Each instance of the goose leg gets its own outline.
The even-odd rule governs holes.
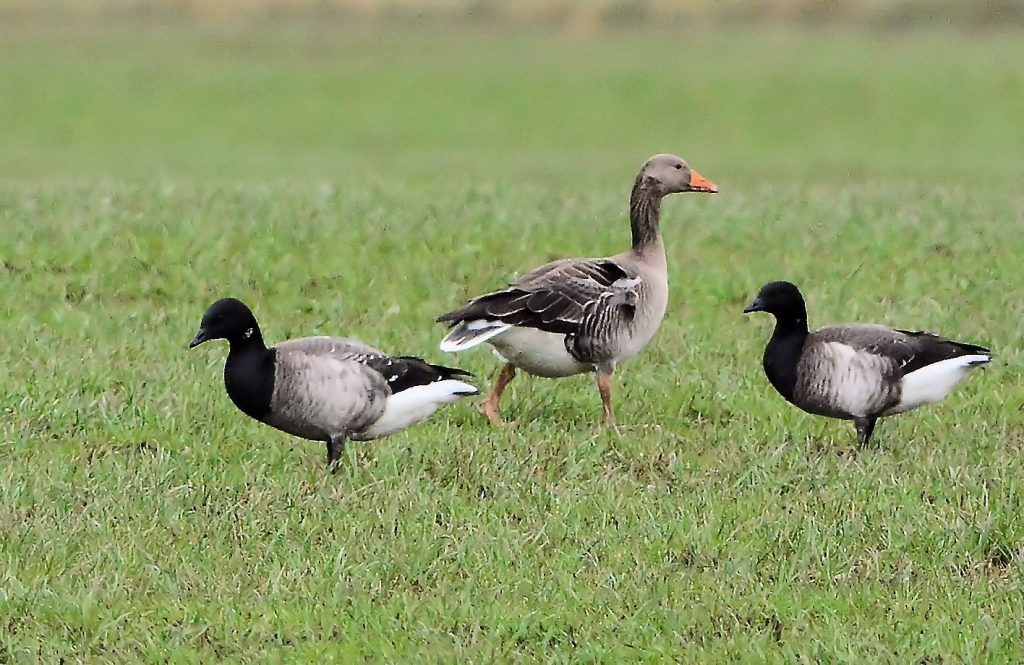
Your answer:
[[[612,394],[611,375],[598,372],[597,377],[597,384],[602,399],[604,418],[604,423],[611,426],[615,426],[615,418],[612,405]]]
[[[499,425],[503,424],[503,421],[498,410],[499,402],[504,391],[515,375],[516,371],[514,366],[510,363],[506,363],[503,367],[498,376],[493,387],[480,406],[480,411],[490,420],[492,424]]]
[[[876,417],[867,417],[863,418],[856,418],[854,421],[858,436],[858,444],[862,447],[867,447],[873,432],[877,419]]]
[[[345,448],[346,440],[344,436],[330,437],[327,441],[327,454],[328,466],[332,473],[337,473],[340,467],[340,458],[343,453]]]

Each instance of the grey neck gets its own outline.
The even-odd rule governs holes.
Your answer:
[[[632,237],[632,250],[637,253],[645,253],[649,249],[660,244],[660,232],[659,227],[661,195],[650,187],[644,180],[643,173],[637,179],[632,190],[630,200],[630,217]]]

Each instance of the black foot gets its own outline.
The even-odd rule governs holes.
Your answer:
[[[327,455],[328,467],[332,474],[336,474],[340,468],[340,460],[341,456],[344,452],[346,440],[342,437],[331,438],[327,442]]]
[[[869,446],[870,440],[876,424],[877,418],[873,417],[857,418],[854,421],[858,436],[858,443],[860,447],[865,448]]]

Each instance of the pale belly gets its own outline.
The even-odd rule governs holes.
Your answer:
[[[564,345],[564,335],[542,331],[530,328],[520,328],[514,327],[488,340],[501,357],[519,369],[533,375],[550,378],[564,377],[594,371],[594,365],[581,363],[570,355]]]

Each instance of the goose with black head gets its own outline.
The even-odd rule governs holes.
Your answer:
[[[392,434],[425,420],[442,406],[478,392],[475,387],[459,379],[470,375],[463,370],[430,364],[414,356],[394,356],[352,340],[334,337],[311,337],[289,340],[267,348],[252,310],[236,298],[224,298],[212,304],[203,316],[200,327],[190,345],[191,349],[209,340],[226,339],[230,346],[224,369],[224,386],[231,400],[244,414],[296,437],[326,442],[328,464],[335,468],[347,440],[372,440]]]
[[[956,385],[974,369],[990,362],[993,356],[987,348],[944,338],[928,332],[895,329],[880,325],[855,323],[829,326],[810,332],[804,298],[796,286],[787,281],[775,281],[763,286],[755,299],[744,309],[744,313],[765,312],[775,316],[776,324],[763,356],[764,371],[771,384],[785,399],[808,413],[854,421],[860,446],[868,445],[878,418],[906,412],[926,404],[938,402],[950,395]]]

